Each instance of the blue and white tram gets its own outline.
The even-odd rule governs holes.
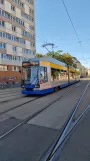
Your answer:
[[[40,95],[45,94],[52,92],[69,85],[76,82],[80,80],[78,69],[70,68],[69,73],[69,77],[70,81],[68,83],[68,71],[66,65],[66,64],[52,58],[48,57],[43,57],[41,58],[33,58],[28,61],[22,62],[22,94],[36,94]]]

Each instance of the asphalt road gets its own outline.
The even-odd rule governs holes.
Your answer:
[[[63,89],[58,92],[47,95],[41,98],[31,97],[23,97],[20,93],[20,89],[19,87],[14,89],[8,90],[10,89],[5,89],[0,91],[0,113],[4,114],[0,114],[0,136],[18,124],[29,116],[31,116],[37,112],[38,110],[44,110],[42,112],[33,118],[25,124],[14,131],[5,137],[1,139],[0,140],[0,161],[39,161],[39,160],[46,151],[52,144],[57,137],[63,125],[79,99],[83,92],[89,81],[90,80],[85,80],[71,86]],[[83,102],[80,107],[83,105],[83,110],[80,109],[77,114],[77,117],[81,114],[85,107],[84,105],[90,104],[90,99],[88,95],[89,95],[90,87],[88,87],[88,90],[84,99]],[[49,106],[52,102],[56,100],[57,99],[59,100]],[[42,109],[46,108],[44,107],[48,106],[45,110]],[[36,99],[36,100],[33,101],[33,99]],[[5,113],[2,112],[8,111]]]

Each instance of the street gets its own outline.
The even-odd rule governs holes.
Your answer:
[[[25,96],[21,95],[21,91],[20,87],[13,88],[0,90],[0,146],[0,161],[39,161],[54,142],[57,137],[61,131],[63,126],[74,108],[77,104],[78,101],[83,94],[84,93],[83,99],[81,101],[78,110],[77,110],[73,119],[74,119],[75,122],[78,118],[83,112],[88,105],[90,105],[90,79],[86,78],[75,84],[68,87],[62,89],[57,92],[46,95],[42,97],[34,96]],[[80,144],[81,139],[80,141],[78,138],[77,131],[79,131],[79,138],[82,130],[82,135],[83,133],[83,126],[86,127],[85,125],[84,125],[86,121],[87,127],[86,130],[89,130],[84,134],[87,138],[86,134],[89,136],[90,132],[89,131],[90,112],[88,112],[76,128],[78,130],[71,132],[75,134],[72,134],[70,139],[64,146],[62,152],[62,153],[57,152],[55,159],[58,154],[58,157],[59,161],[69,161],[73,160],[74,161],[75,157],[73,154],[76,150],[79,155],[78,149]],[[81,157],[78,160],[78,155],[76,161],[82,161],[86,160]],[[90,159],[89,151],[87,160],[89,161]],[[83,153],[83,150],[80,151],[80,157]],[[88,141],[88,150],[90,149],[90,145]],[[74,148],[74,144],[76,145],[74,150],[72,147],[72,144]],[[83,148],[85,148],[84,145],[87,146],[86,144],[83,144]],[[83,134],[82,137],[83,139]],[[76,144],[77,141],[77,146]],[[85,149],[84,152],[85,154]]]

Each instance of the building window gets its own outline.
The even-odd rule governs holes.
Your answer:
[[[9,33],[0,32],[0,36],[8,39],[11,40],[15,41],[22,44],[25,44],[25,40],[22,39],[18,37],[8,34]]]
[[[36,55],[36,51],[33,51],[33,55]]]
[[[6,44],[4,43],[0,43],[0,48],[6,48]]]
[[[24,18],[29,20],[33,22],[34,19],[30,16],[23,12],[21,12],[21,16]]]
[[[31,39],[34,39],[34,35],[26,31],[22,30],[22,35],[23,35]]]
[[[0,65],[0,71],[8,71],[8,66],[4,66]]]
[[[30,7],[29,12],[29,13],[33,15],[34,13],[34,12]]]
[[[13,66],[12,69],[12,71],[19,71],[19,68],[15,66]]]
[[[8,66],[3,66],[3,71],[8,71]]]
[[[17,51],[17,47],[15,46],[12,47],[12,48],[15,53]]]
[[[32,5],[33,5],[33,1],[31,0],[25,0]]]
[[[4,4],[4,0],[0,0],[0,4]]]
[[[17,61],[22,62],[22,57],[18,56],[13,56],[8,54],[4,54],[0,53],[0,59],[4,59]]]
[[[23,21],[20,19],[11,15],[7,12],[0,9],[0,15],[4,16],[9,19],[12,20],[12,21],[17,23],[23,26],[24,26],[24,21]]]
[[[32,51],[28,49],[22,49],[22,52],[25,54],[32,54]]]
[[[29,26],[29,29],[33,31],[34,31],[34,26]]]
[[[16,32],[14,31],[16,31],[16,27],[14,26],[12,26],[12,31]]]
[[[16,67],[14,65],[12,68],[12,71],[16,71]]]
[[[11,4],[11,10],[14,11],[15,11],[15,6],[12,6]]]
[[[35,43],[31,42],[30,41],[30,46],[33,47],[35,47]]]
[[[19,5],[19,6],[23,8],[24,7],[24,3],[18,0],[13,0],[13,2]]]
[[[0,26],[4,26],[3,27],[5,26],[5,22],[4,21],[0,21]]]

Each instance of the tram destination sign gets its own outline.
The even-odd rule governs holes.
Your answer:
[[[23,67],[30,66],[39,66],[39,61],[31,61],[29,62],[23,62],[22,65]]]

